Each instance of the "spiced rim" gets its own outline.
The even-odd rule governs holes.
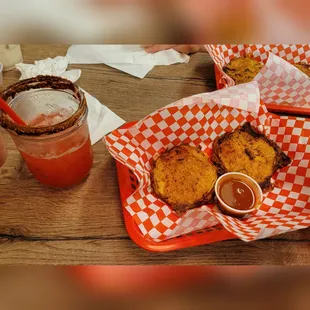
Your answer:
[[[12,85],[5,90],[0,94],[3,99],[7,101],[10,97],[12,100],[19,94],[30,90],[41,89],[49,89],[63,91],[70,91],[69,93],[76,99],[79,104],[77,111],[67,119],[57,124],[44,127],[34,127],[19,125],[12,121],[8,115],[1,110],[0,111],[0,125],[4,128],[15,134],[25,136],[48,136],[65,131],[66,130],[73,127],[78,121],[81,118],[87,113],[87,106],[86,99],[84,94],[77,85],[66,79],[60,77],[47,75],[40,75],[36,77],[23,80]]]

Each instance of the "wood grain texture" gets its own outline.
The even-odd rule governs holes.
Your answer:
[[[120,238],[110,238],[98,240],[91,238],[88,240],[78,240],[46,241],[25,241],[24,239],[11,241],[2,241],[0,258],[2,263],[11,264],[51,264],[58,263],[72,265],[80,264],[93,265],[111,264],[136,265],[305,265],[309,263],[310,256],[309,251],[309,243],[305,242],[273,240],[259,241],[249,244],[245,244],[241,241],[224,241],[219,243],[192,248],[173,252],[163,253],[150,253],[134,245],[130,239],[125,237],[124,239]]]
[[[0,170],[0,262],[8,264],[181,264],[199,264],[222,265],[242,264],[283,265],[302,265],[310,263],[310,228],[277,236],[271,239],[248,243],[234,240],[163,254],[150,253],[137,247],[129,238],[123,223],[116,173],[115,163],[101,141],[94,146],[94,166],[87,180],[75,188],[68,190],[55,190],[42,187],[29,173],[13,143],[6,133],[3,133],[8,152],[8,160]],[[200,53],[191,57],[191,63],[165,67],[155,67],[143,81],[104,65],[87,65],[71,66],[82,69],[82,75],[78,84],[127,121],[140,119],[155,110],[184,97],[203,92],[215,90],[213,63],[207,54]],[[36,46],[22,46],[25,62],[31,63],[36,60],[65,54],[68,46]],[[1,89],[17,81],[20,75],[17,71],[4,72],[4,84]]]

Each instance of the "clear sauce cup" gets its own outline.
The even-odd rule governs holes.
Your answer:
[[[240,218],[244,216],[257,210],[260,206],[262,202],[263,198],[263,194],[261,189],[258,183],[252,178],[245,174],[236,172],[230,172],[225,174],[218,178],[215,187],[215,192],[219,208],[224,213],[231,216]],[[241,182],[247,186],[251,191],[253,195],[253,202],[251,207],[245,209],[241,208],[237,208],[225,202],[225,201],[221,194],[221,187],[225,182],[233,180],[237,182]],[[237,194],[239,194],[239,198],[243,198],[243,193],[241,192]]]

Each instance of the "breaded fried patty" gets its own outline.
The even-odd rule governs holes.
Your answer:
[[[217,178],[216,168],[211,162],[208,156],[200,150],[200,148],[184,144],[173,148],[162,153],[154,163],[151,173],[152,186],[155,193],[158,197],[166,202],[178,213],[186,212],[186,210],[200,206],[211,201],[213,197],[214,186]]]
[[[249,82],[253,80],[263,67],[263,64],[247,55],[246,57],[241,57],[233,59],[223,68],[223,71],[233,79],[237,85],[240,84]]]
[[[299,64],[294,64],[294,66],[304,73],[309,77],[310,77],[310,65],[305,63],[297,63]]]
[[[268,190],[271,186],[270,179],[276,170],[289,165],[291,161],[289,157],[280,149],[276,143],[270,140],[262,133],[258,131],[249,124],[251,123],[245,123],[243,126],[233,132],[226,133],[215,140],[213,147],[212,161],[217,166],[219,175],[229,172],[239,172],[247,174],[258,182],[262,189]]]
[[[223,71],[228,75],[234,80],[236,85],[244,83],[251,82],[259,72],[260,72],[264,65],[260,62],[252,58],[252,57],[248,55],[244,57],[233,58],[224,68],[223,66]],[[306,63],[297,63],[295,64],[291,64],[304,73],[310,78],[310,65]]]

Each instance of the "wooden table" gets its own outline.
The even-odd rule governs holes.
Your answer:
[[[115,163],[102,141],[94,146],[94,166],[90,175],[86,182],[70,190],[56,190],[43,188],[27,170],[10,138],[4,132],[4,137],[9,153],[7,162],[0,170],[0,262],[5,264],[183,264],[238,265],[242,264],[283,265],[301,265],[310,263],[310,228],[277,236],[269,239],[248,243],[237,240],[233,240],[167,253],[150,253],[136,246],[129,237],[124,226],[115,167]],[[82,77],[77,83],[128,122],[140,119],[153,111],[181,98],[195,94],[215,90],[213,63],[207,54],[200,53],[192,56],[190,63],[164,67],[155,67],[143,81],[104,65],[86,65],[72,66],[82,69]],[[33,46],[22,46],[25,62],[31,63],[36,60],[65,55],[67,46]],[[16,70],[4,74],[4,84],[1,89],[17,81],[20,75]]]

